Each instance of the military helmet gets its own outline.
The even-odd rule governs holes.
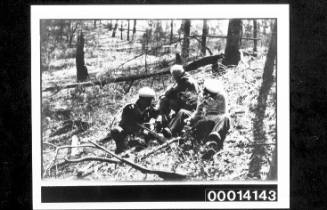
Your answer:
[[[177,65],[173,65],[170,70],[170,73],[175,77],[179,77],[183,75],[184,71],[184,69],[182,65],[179,65],[175,64]]]
[[[141,97],[154,98],[155,96],[155,92],[152,88],[148,87],[144,87],[140,89],[139,92],[139,97]]]
[[[208,79],[204,81],[204,89],[205,89],[210,93],[215,94],[219,94],[217,93],[223,92],[223,88],[219,80],[213,79]]]

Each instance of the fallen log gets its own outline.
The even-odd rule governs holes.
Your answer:
[[[119,160],[124,163],[144,173],[155,174],[164,179],[165,180],[182,180],[186,178],[187,176],[183,174],[175,173],[166,171],[156,170],[152,170],[144,167],[140,165],[134,163],[117,155],[113,153],[101,146],[92,141],[89,141],[89,142],[98,148],[106,152]]]
[[[224,38],[224,39],[228,37],[224,35],[207,35],[208,38]],[[261,38],[249,37],[241,37],[241,39],[248,40],[261,40]],[[191,38],[192,36],[195,37],[201,37],[201,35],[192,35]]]
[[[200,67],[207,65],[216,63],[218,59],[224,58],[223,57],[224,55],[222,54],[217,55],[204,57],[200,59],[190,63],[188,65],[184,66],[185,71],[189,71],[194,70]]]
[[[116,77],[103,78],[99,80],[94,80],[86,82],[77,83],[73,83],[61,86],[53,85],[49,87],[47,87],[42,90],[43,92],[50,91],[56,91],[64,89],[79,87],[86,87],[93,86],[97,85],[102,86],[109,83],[113,83],[124,82],[128,81],[144,79],[156,76],[167,75],[165,74],[170,74],[170,68],[168,67],[160,71],[146,74],[138,74],[126,76],[119,77],[115,78]],[[200,59],[190,63],[184,66],[185,70],[185,71],[189,71],[194,70],[202,66],[208,65],[217,62],[218,59],[223,58],[223,54],[222,54],[217,55],[204,57]]]

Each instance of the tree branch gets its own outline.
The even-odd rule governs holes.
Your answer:
[[[46,169],[44,173],[47,173],[45,172],[52,170],[50,169],[56,166],[56,168],[58,164],[55,164],[55,162],[56,162],[59,151],[60,150],[68,148],[74,148],[89,147],[93,147],[94,149],[94,146],[89,144],[83,144],[85,145],[70,146],[72,145],[59,146],[56,148],[55,155],[53,159],[49,165]]]
[[[202,44],[202,41],[198,38],[196,37],[198,36],[193,35],[189,37],[192,38],[193,38]],[[207,51],[208,51],[211,56],[213,55],[212,51],[206,46],[205,47]]]
[[[122,162],[106,158],[100,157],[88,157],[76,159],[67,159],[66,157],[64,158],[65,160],[66,161],[70,163],[75,163],[87,161],[98,161],[112,163],[117,164]]]

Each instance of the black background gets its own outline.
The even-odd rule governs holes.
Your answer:
[[[326,5],[325,0],[300,0],[290,1],[291,53],[291,158],[291,209],[326,209],[325,199],[327,192],[327,157],[326,143],[327,111],[326,52],[327,35]],[[31,130],[31,123],[30,54],[30,4],[62,4],[58,1],[31,1],[17,0],[15,1],[0,1],[1,14],[0,37],[0,77],[1,105],[0,128],[1,132],[0,151],[1,164],[0,209],[14,208],[19,209],[32,209]],[[65,4],[81,4],[86,3],[90,4],[121,3],[118,1],[65,1]],[[203,3],[267,3],[267,1],[201,1]],[[158,1],[124,1],[124,3],[158,3]],[[184,0],[179,3],[199,3],[200,1],[189,1]],[[269,1],[269,3],[286,3],[289,1]],[[176,0],[166,1],[160,3],[176,3]]]
[[[193,202],[197,201],[202,202],[206,201],[207,192],[213,189],[216,193],[223,190],[226,194],[229,189],[235,192],[241,190],[243,195],[246,191],[250,191],[250,201],[266,201],[260,198],[256,200],[255,199],[253,192],[258,190],[258,194],[265,191],[268,198],[270,196],[269,191],[272,190],[276,191],[278,201],[278,196],[277,185],[161,185],[158,182],[156,185],[112,186],[71,186],[41,187],[41,203],[80,202],[169,202],[173,201],[184,202]],[[235,201],[240,200],[237,195]]]

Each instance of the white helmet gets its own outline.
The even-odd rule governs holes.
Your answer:
[[[155,92],[152,88],[148,87],[144,87],[140,89],[139,92],[139,97],[143,97],[154,98],[155,96]]]
[[[170,70],[170,72],[173,76],[178,77],[182,76],[184,72],[184,69],[182,65],[176,65],[178,64],[174,65],[173,65]]]
[[[204,88],[209,92],[213,94],[223,93],[221,92],[223,92],[223,88],[219,80],[213,79],[208,79],[204,81]]]

